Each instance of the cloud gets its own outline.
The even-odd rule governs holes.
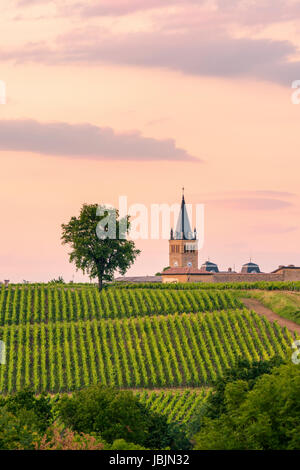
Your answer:
[[[256,191],[248,191],[248,193],[263,195],[270,196],[275,196],[291,198],[295,197],[296,195],[297,194],[286,191],[265,190],[258,190]]]
[[[300,15],[300,5],[298,0],[243,0],[245,1],[237,0],[216,0],[215,3],[218,11],[222,13],[230,20],[239,22],[240,24],[257,25],[267,25],[273,23],[289,21],[295,21]]]
[[[162,8],[178,4],[182,4],[186,1],[190,4],[191,0],[168,0],[168,2],[162,2],[162,0],[104,0],[100,2],[93,2],[89,4],[82,2],[79,6],[79,13],[83,16],[89,17],[92,16],[105,16],[109,15],[114,16],[119,16],[124,15],[135,12],[149,10],[155,8]]]
[[[33,120],[0,120],[0,151],[18,151],[77,158],[83,157],[100,160],[122,160],[151,161],[171,160],[180,161],[201,161],[184,150],[178,147],[173,139],[161,140],[141,136],[140,132],[117,133],[109,127],[99,127],[89,124],[70,124],[62,122],[41,123]]]
[[[53,0],[18,0],[17,5],[18,6],[22,7],[27,6],[31,6],[37,4],[46,4],[53,3]]]
[[[290,202],[279,199],[271,198],[228,198],[226,199],[218,199],[203,201],[209,205],[213,205],[218,208],[233,209],[233,210],[250,211],[270,211],[283,209],[294,205]]]
[[[56,42],[55,46],[47,47],[44,43],[28,44],[13,51],[2,51],[0,57],[4,60],[15,60],[22,63],[27,62],[35,62],[53,64],[111,64],[146,67],[158,67],[193,75],[235,78],[249,78],[260,79],[290,86],[291,82],[299,75],[300,61],[289,62],[289,57],[296,53],[296,48],[291,42],[265,39],[232,38],[224,33],[220,34],[214,31],[192,31],[183,33],[145,32],[115,35],[100,33],[95,29],[86,30],[73,32],[59,37]]]
[[[269,236],[270,233],[275,234],[283,234],[293,232],[299,230],[299,227],[295,226],[286,226],[274,224],[262,224],[251,227],[252,231],[261,236],[265,236],[263,235]]]
[[[254,198],[258,196],[274,197],[285,198],[293,198],[297,195],[288,191],[268,190],[229,190],[219,193],[214,193],[216,197],[220,197],[221,196],[225,198],[231,197],[236,198],[243,198],[247,197]],[[212,193],[209,195],[212,196]]]
[[[94,0],[77,2],[71,1],[68,2],[67,6],[63,6],[64,11],[69,14],[70,8],[74,13],[84,17],[113,16],[120,16],[142,11],[157,9],[162,11],[173,6],[173,11],[169,17],[174,19],[177,17],[180,24],[180,18],[189,18],[193,23],[193,19],[196,15],[197,21],[201,20],[201,15],[209,13],[216,21],[221,20],[223,24],[233,22],[250,25],[266,25],[273,23],[288,21],[297,19],[300,15],[300,5],[298,0],[213,0],[206,1],[202,0],[117,0]],[[31,3],[41,2],[41,0],[19,0],[27,3]],[[61,5],[61,0],[56,3]],[[174,12],[174,7],[178,7]]]
[[[89,0],[79,2],[75,0],[17,0],[17,6],[24,7],[35,5],[41,5],[52,4],[56,5],[59,11],[69,17],[70,15],[78,15],[82,17],[121,16],[141,11],[146,11],[154,9],[163,9],[177,5],[196,4],[202,3],[204,0],[169,0],[165,3],[160,0]]]
[[[298,0],[180,0],[84,0],[15,0],[16,6],[22,8],[37,5],[55,5],[59,16],[64,16],[68,18],[72,16],[85,18],[85,19],[109,16],[120,17],[138,12],[144,12],[149,15],[155,15],[154,22],[163,22],[166,28],[175,27],[180,28],[184,27],[188,28],[197,27],[210,20],[213,31],[217,25],[229,28],[233,24],[244,25],[257,28],[265,27],[271,24],[291,21],[295,22],[300,16],[300,4]],[[150,11],[155,8],[155,12]]]

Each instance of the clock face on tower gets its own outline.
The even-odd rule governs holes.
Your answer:
[[[174,263],[174,267],[178,267],[178,262],[176,260]]]
[[[188,262],[187,265],[188,267],[192,267],[192,262]]]

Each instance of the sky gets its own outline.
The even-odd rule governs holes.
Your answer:
[[[61,245],[61,224],[78,214],[83,203],[109,203],[118,207],[119,196],[127,196],[129,204],[179,204],[183,185],[187,204],[205,204],[204,243],[199,255],[199,265],[208,258],[224,270],[233,267],[238,271],[250,258],[259,264],[262,271],[268,272],[283,264],[300,265],[299,237],[300,233],[299,143],[300,105],[292,103],[292,83],[300,78],[300,3],[291,0],[26,0],[8,0],[0,5],[0,80],[6,83],[6,104],[0,104],[0,183],[1,211],[0,252],[0,280],[8,279],[12,282],[45,281],[62,276],[67,282],[88,280],[68,261],[68,248]],[[168,265],[168,240],[135,240],[142,252],[127,275],[152,275]]]

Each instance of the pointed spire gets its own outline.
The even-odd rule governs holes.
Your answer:
[[[190,224],[186,207],[184,195],[184,186],[182,189],[182,198],[181,207],[177,223],[175,234],[175,238],[178,239],[193,239],[193,235]]]

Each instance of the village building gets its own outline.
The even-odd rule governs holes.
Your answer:
[[[281,266],[271,273],[262,273],[259,266],[251,260],[243,265],[240,273],[236,273],[230,268],[226,272],[219,271],[218,265],[209,260],[204,262],[198,269],[198,245],[196,229],[192,231],[187,212],[184,195],[182,197],[181,207],[175,232],[171,229],[169,244],[169,269],[162,272],[162,282],[166,283],[189,282],[243,282],[266,281],[277,281],[300,280],[300,268],[293,265],[285,266]]]
[[[216,282],[220,283],[270,281],[300,281],[300,267],[292,265],[285,266],[281,265],[277,269],[270,273],[261,272],[259,265],[255,263],[251,260],[242,266],[241,272],[236,272],[230,268],[226,271],[220,271],[217,264],[209,260],[202,262],[200,269],[198,266],[198,242],[196,229],[192,230],[187,211],[184,194],[183,193],[181,204],[180,211],[175,231],[171,228],[169,243],[169,267],[160,274],[162,275],[152,276],[119,277],[114,280],[120,282],[138,283],[153,282],[173,283],[184,282],[207,282],[211,283]]]

